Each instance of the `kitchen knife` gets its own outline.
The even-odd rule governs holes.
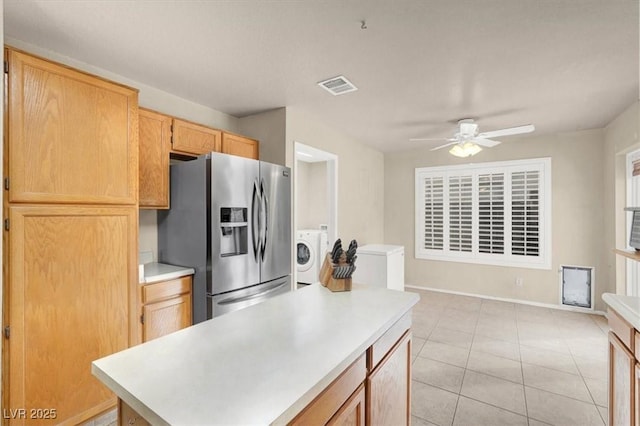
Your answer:
[[[334,263],[336,263],[334,260],[336,257],[337,250],[342,248],[341,240],[339,237],[335,242],[331,252],[331,258]]]
[[[338,247],[335,252],[332,258],[332,262],[335,264],[338,264],[343,253],[343,251],[342,247]]]
[[[349,271],[347,275],[347,278],[351,278],[353,273],[354,273],[356,269],[356,265],[355,264],[351,264],[353,265],[350,265]]]
[[[358,245],[357,246],[357,242],[355,239],[350,242],[349,247],[346,253],[346,260],[349,264],[353,263],[353,259],[356,254]]]

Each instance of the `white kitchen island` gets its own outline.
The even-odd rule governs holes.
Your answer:
[[[324,422],[337,416],[351,413],[360,424],[373,418],[397,418],[409,416],[411,309],[420,298],[416,294],[384,289],[374,289],[355,286],[351,292],[333,293],[317,284],[205,322],[93,362],[91,371],[127,405],[152,425],[283,424],[291,422]]]

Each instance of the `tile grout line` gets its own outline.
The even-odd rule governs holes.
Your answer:
[[[520,361],[520,368],[522,380],[522,389],[526,415],[527,421],[528,426],[530,422],[530,417],[529,415],[527,397],[525,385],[525,380],[522,356],[520,345],[520,330],[519,330],[517,318],[516,317],[516,334],[518,341],[518,350]],[[517,313],[516,316],[517,317]]]

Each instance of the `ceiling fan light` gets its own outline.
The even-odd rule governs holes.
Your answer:
[[[475,155],[483,149],[478,145],[471,142],[465,142],[467,143],[454,145],[449,152],[451,154],[458,157],[462,157],[462,158],[471,156]]]

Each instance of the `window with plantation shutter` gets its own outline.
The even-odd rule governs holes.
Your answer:
[[[415,175],[416,207],[415,213],[416,237],[416,258],[544,269],[551,269],[550,231],[551,227],[551,160],[547,158],[536,159],[439,167],[418,168]]]

